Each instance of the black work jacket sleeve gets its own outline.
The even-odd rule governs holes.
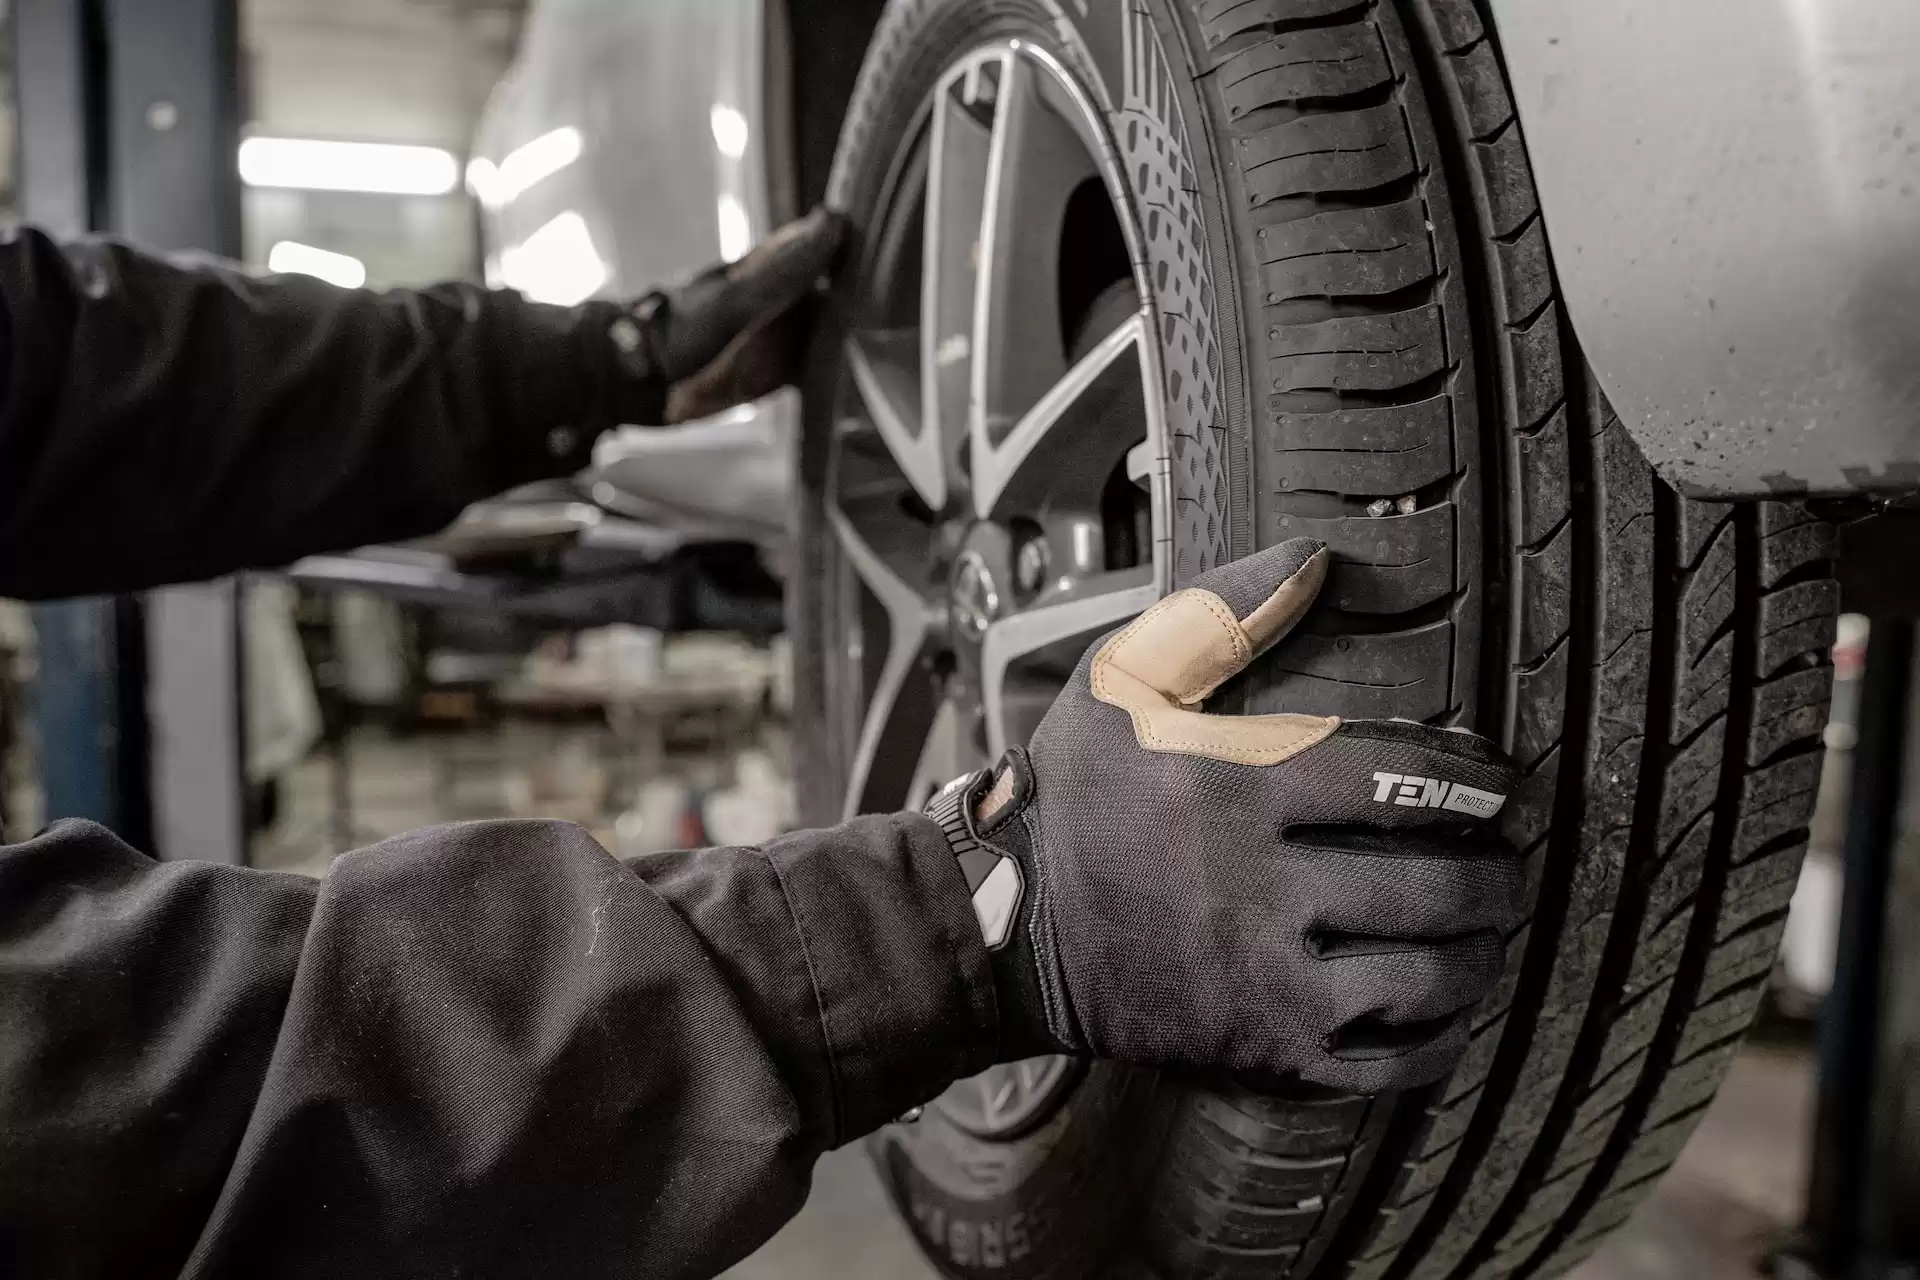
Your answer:
[[[466,504],[520,483],[579,470],[606,421],[619,360],[607,332],[620,311],[608,302],[567,309],[533,304],[516,294],[453,284],[425,290],[352,291],[300,276],[256,278],[219,264],[184,265],[108,241],[57,242],[30,228],[0,234],[0,373],[0,596],[34,598],[133,589],[288,563],[302,555],[427,534],[447,524]]]
[[[881,1124],[992,1060],[997,1020],[988,962],[959,871],[934,823],[904,814],[784,837],[767,845],[615,861],[580,828],[551,822],[492,822],[424,830],[339,859],[324,880],[196,863],[153,863],[95,825],[70,821],[0,853],[0,1273],[10,1277],[689,1277],[710,1275],[750,1252],[802,1204],[818,1154]]]

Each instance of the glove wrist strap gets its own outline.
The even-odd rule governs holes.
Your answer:
[[[1025,894],[1025,877],[1018,858],[983,836],[975,816],[976,805],[994,783],[994,774],[983,770],[955,780],[942,789],[928,806],[927,815],[940,825],[966,882],[983,939],[990,953],[1004,949],[1012,938]]]

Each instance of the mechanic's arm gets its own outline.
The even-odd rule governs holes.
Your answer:
[[[31,228],[0,234],[0,597],[36,598],[132,589],[287,563],[303,555],[433,533],[469,503],[521,483],[579,471],[605,427],[687,420],[771,390],[791,378],[806,336],[809,293],[837,260],[845,229],[834,216],[819,213],[785,230],[747,259],[629,308],[600,301],[567,310],[465,285],[383,292],[343,290],[307,277],[251,277],[226,265],[185,265],[104,240],[62,244]]]
[[[1481,739],[1423,725],[1292,715],[1233,718],[1201,713],[1201,700],[1295,623],[1325,574],[1325,550],[1303,538],[1212,572],[1090,650],[1026,750],[941,792],[926,816],[879,817],[743,848],[616,862],[577,827],[530,821],[429,829],[341,859],[326,879],[146,860],[97,827],[72,822],[0,854],[0,1271],[9,1276],[708,1276],[750,1252],[803,1202],[815,1158],[989,1063],[1053,1050],[1379,1091],[1437,1079],[1460,1053],[1470,1008],[1494,983],[1524,895],[1520,863],[1486,830],[1516,775]]]

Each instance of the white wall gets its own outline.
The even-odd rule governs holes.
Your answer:
[[[242,0],[248,131],[261,135],[422,144],[446,148],[464,161],[481,108],[510,60],[523,0]],[[375,286],[423,283],[478,274],[472,209],[463,192],[444,198],[405,198],[257,190],[246,193],[245,257],[260,264],[273,243],[290,238],[363,259]]]

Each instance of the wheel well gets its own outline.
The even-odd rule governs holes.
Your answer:
[[[769,0],[769,27],[788,48],[786,67],[791,105],[793,189],[797,211],[810,208],[823,200],[841,126],[868,45],[887,0]]]

